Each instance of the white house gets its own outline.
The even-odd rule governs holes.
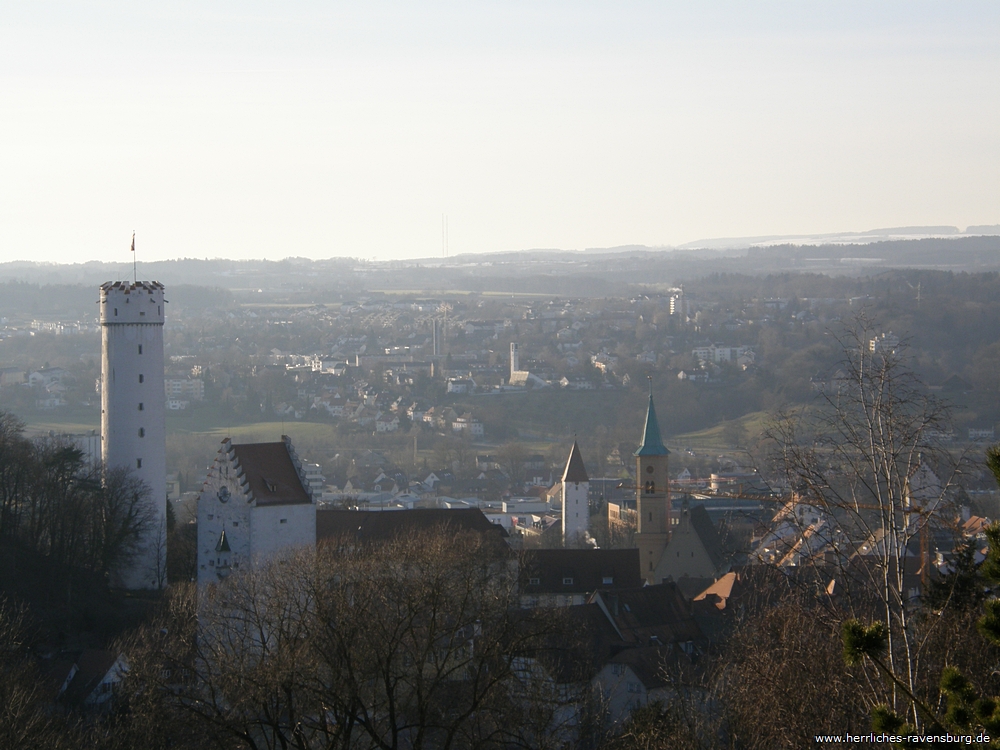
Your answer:
[[[458,433],[464,433],[474,437],[482,437],[484,434],[484,427],[481,421],[470,414],[466,413],[452,421],[452,431]]]

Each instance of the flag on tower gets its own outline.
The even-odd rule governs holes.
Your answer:
[[[131,252],[135,253],[135,232],[133,232],[133,234],[131,246]]]

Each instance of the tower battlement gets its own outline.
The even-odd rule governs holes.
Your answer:
[[[164,325],[164,288],[161,283],[154,281],[124,282],[105,282],[100,288],[100,321],[102,326],[118,324],[141,324]]]

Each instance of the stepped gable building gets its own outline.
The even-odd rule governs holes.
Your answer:
[[[561,489],[562,523],[562,536],[563,546],[567,548],[578,548],[584,545],[589,533],[589,479],[578,444],[575,440],[562,477]]]
[[[163,285],[156,281],[130,282],[105,282],[100,288],[100,322],[102,334],[101,385],[101,452],[106,469],[126,469],[150,489],[146,499],[153,518],[138,546],[137,553],[124,567],[114,571],[113,583],[129,589],[157,589],[165,585],[166,475],[163,326],[165,302]]]
[[[314,547],[316,539],[316,508],[304,468],[287,436],[282,436],[281,442],[245,444],[234,444],[228,437],[223,441],[200,495],[198,505],[198,584],[202,585],[225,578],[232,570],[251,564],[263,563],[284,551],[298,547]]]

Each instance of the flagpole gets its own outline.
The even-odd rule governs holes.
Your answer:
[[[135,231],[133,231],[133,235],[132,239],[131,250],[133,257],[133,284],[137,283],[136,263],[135,250]]]

